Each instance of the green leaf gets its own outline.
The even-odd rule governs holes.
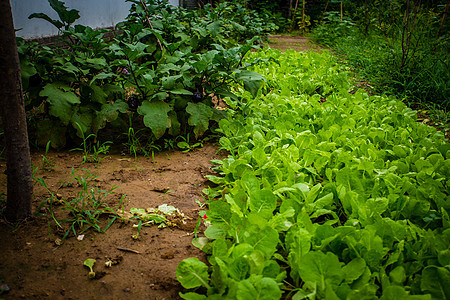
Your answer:
[[[193,95],[193,93],[187,90],[183,89],[172,89],[174,90],[171,90],[168,92],[176,95]]]
[[[383,293],[380,299],[383,300],[396,300],[403,299],[422,300],[431,300],[431,296],[429,295],[411,295],[406,291],[404,287],[400,286],[389,286],[384,289],[383,288]]]
[[[213,223],[224,223],[228,224],[230,220],[231,216],[231,208],[229,204],[225,202],[221,201],[214,201],[209,204],[209,211],[207,211],[207,216],[209,220]]]
[[[342,263],[340,263],[338,257],[334,254],[330,252],[326,254],[320,251],[311,251],[306,254],[300,258],[300,263],[297,267],[301,278],[306,282],[316,283],[319,288],[324,291],[329,284],[333,286],[338,286],[344,278],[344,274],[341,267]]]
[[[156,138],[161,138],[164,134],[166,129],[169,128],[170,122],[169,124],[168,112],[173,109],[166,103],[161,101],[150,102],[146,100],[138,108],[137,112],[144,116],[144,124],[151,129]]]
[[[362,276],[366,268],[366,264],[363,258],[355,258],[342,268],[342,269],[344,276],[346,282],[350,283]]]
[[[90,259],[86,259],[83,264],[88,267],[92,269],[96,261],[95,259],[92,259],[88,258]]]
[[[37,137],[38,145],[44,147],[47,145],[48,141],[51,141],[52,148],[59,149],[65,146],[66,142],[66,135],[67,127],[62,125],[60,121],[54,120],[46,119],[39,122],[37,126]]]
[[[43,97],[48,97],[47,101],[50,105],[50,114],[61,119],[64,124],[68,124],[72,117],[73,111],[73,105],[81,103],[79,97],[74,93],[70,91],[72,89],[68,86],[63,84],[51,83],[46,85],[39,95]]]
[[[118,100],[113,103],[109,103],[102,105],[100,111],[97,111],[92,125],[93,131],[95,134],[99,130],[105,127],[107,122],[111,122],[115,121],[118,117],[120,113],[126,113],[128,109],[128,104],[122,100]]]
[[[253,275],[250,279],[243,280],[238,283],[236,298],[239,300],[247,300],[251,299],[266,300],[280,299],[282,294],[281,290],[275,280],[271,278],[263,278],[259,279],[257,276]]]
[[[204,295],[199,294],[191,292],[184,294],[180,292],[179,295],[182,299],[189,300],[204,300],[208,298]]]
[[[175,89],[177,85],[176,82],[178,79],[182,77],[182,75],[173,75],[175,76],[170,76],[162,78],[161,83],[162,81],[162,86],[165,90],[169,90],[170,91]]]
[[[450,299],[450,284],[449,286],[450,278],[450,271],[444,267],[428,266],[422,271],[421,290],[424,292],[429,293],[436,299]]]
[[[253,97],[254,98],[255,98],[258,92],[261,87],[261,83],[266,80],[263,76],[257,73],[251,71],[245,70],[238,70],[240,71],[236,71],[235,76],[236,80],[243,83],[245,89],[250,92]]]
[[[63,1],[55,0],[48,0],[48,1],[50,5],[57,13],[61,20],[68,24],[72,24],[74,22],[79,18],[80,18],[79,13],[80,12],[74,9],[70,10],[69,10],[64,6],[64,2]]]
[[[28,18],[28,19],[39,18],[45,20],[49,22],[59,29],[60,29],[65,25],[60,21],[51,19],[49,16],[43,13],[32,13]]]
[[[178,280],[184,288],[194,288],[202,286],[209,288],[208,282],[209,278],[208,271],[208,267],[202,262],[198,260],[200,259],[193,257],[195,258],[188,258],[183,260],[177,267],[176,271],[176,275]]]
[[[196,138],[199,138],[209,127],[209,121],[213,115],[213,111],[212,108],[200,102],[198,103],[189,102],[187,106],[186,111],[190,116],[188,120],[189,125],[194,126],[194,133]]]
[[[24,59],[23,59],[21,60],[20,61],[20,67],[22,80],[23,86],[25,90],[28,88],[29,84],[29,78],[34,75],[37,74],[37,70],[36,69],[32,63]]]
[[[84,134],[90,131],[93,120],[93,113],[90,109],[85,107],[81,107],[81,108],[75,110],[73,114],[71,119],[71,123],[73,126],[77,131],[77,136],[81,137],[82,138]]]
[[[406,275],[405,270],[403,266],[398,266],[390,272],[389,275],[391,282],[395,284],[402,285],[406,279]]]
[[[264,255],[266,259],[269,259],[274,253],[279,242],[279,236],[278,232],[274,229],[268,226],[261,230],[257,230],[256,228],[252,226],[245,231],[242,238],[243,241],[253,246],[255,250],[261,251]]]
[[[213,224],[206,229],[204,233],[207,238],[212,239],[217,239],[228,236],[227,235],[227,227],[221,224]]]
[[[273,212],[277,205],[277,198],[271,190],[263,189],[250,194],[250,204],[249,206],[251,211],[257,213],[261,216],[268,219],[273,216]]]
[[[442,266],[447,267],[445,266],[450,266],[450,250],[446,249],[448,250],[440,251],[438,254],[438,260],[441,265]]]

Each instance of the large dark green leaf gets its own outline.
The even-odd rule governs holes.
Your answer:
[[[66,132],[67,128],[62,125],[60,121],[47,119],[39,122],[37,126],[37,141],[39,146],[45,147],[49,140],[51,143],[51,147],[56,149],[61,148],[66,145]]]
[[[150,102],[145,100],[138,109],[138,113],[144,116],[144,124],[151,129],[156,138],[160,138],[165,132],[167,128],[169,128],[170,123],[169,120],[168,112],[173,109],[166,103],[161,101]]]
[[[68,124],[72,117],[73,111],[73,106],[80,103],[79,97],[73,92],[72,92],[70,87],[66,85],[57,83],[51,83],[46,85],[39,95],[43,97],[48,97],[47,101],[50,105],[50,114],[61,119],[64,124]]]
[[[200,102],[199,103],[195,103],[189,102],[186,111],[190,116],[188,120],[189,125],[194,126],[194,133],[196,138],[200,137],[209,127],[209,121],[213,115],[213,109],[210,107]]]

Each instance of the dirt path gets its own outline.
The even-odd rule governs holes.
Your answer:
[[[269,35],[269,41],[268,45],[272,48],[277,49],[284,51],[290,49],[297,51],[322,51],[324,48],[316,44],[308,37],[293,36],[285,35]]]

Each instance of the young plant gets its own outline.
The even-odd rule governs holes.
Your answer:
[[[97,137],[96,135],[91,133],[86,137],[83,132],[81,125],[78,123],[76,123],[77,126],[81,135],[82,141],[82,145],[81,143],[82,148],[75,148],[70,151],[83,151],[83,163],[99,163],[103,158],[99,157],[100,154],[108,154],[109,152],[110,145],[113,142],[109,141],[102,143],[102,144],[98,141],[93,144],[88,140],[92,138],[95,140]]]
[[[201,142],[197,142],[191,145],[190,142],[190,134],[188,133],[186,137],[182,136],[178,136],[175,140],[180,140],[180,139],[182,140],[176,143],[177,147],[182,150],[183,153],[186,153],[195,149],[196,148],[203,147],[203,143],[200,141]]]
[[[91,259],[89,258],[84,261],[83,265],[89,268],[90,271],[88,275],[89,279],[94,279],[96,275],[93,269],[94,265],[96,262],[96,260],[95,259]]]
[[[47,157],[49,149],[51,145],[51,141],[48,141],[46,145],[45,152],[44,156],[43,154],[42,157],[42,166],[43,170],[51,171],[55,167],[54,162],[55,161],[52,161]]]

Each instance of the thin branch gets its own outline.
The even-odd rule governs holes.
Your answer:
[[[153,31],[154,29],[149,18],[147,8],[143,1],[144,0],[140,0],[141,3],[143,7],[145,12],[145,16],[149,25],[150,26]],[[155,34],[155,36],[160,47],[161,51],[163,51],[163,47],[158,37]]]

